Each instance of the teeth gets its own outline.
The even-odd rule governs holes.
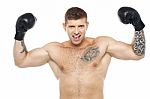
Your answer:
[[[81,35],[75,36],[74,34],[73,38],[76,40],[79,40],[80,36]]]

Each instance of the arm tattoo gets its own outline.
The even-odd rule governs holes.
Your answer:
[[[143,32],[143,30],[139,31],[135,31],[135,34],[133,43],[132,47],[135,54],[139,56],[143,55],[144,53],[145,55],[145,38]]]
[[[98,47],[92,48],[94,47],[91,47],[88,49],[87,50],[84,54],[85,55],[81,57],[81,60],[86,61],[92,61],[96,56],[97,58],[97,56],[100,52]]]
[[[22,42],[21,40],[21,45],[23,48],[21,52],[19,53],[23,53],[23,52],[27,53],[27,51],[26,47],[23,40]]]

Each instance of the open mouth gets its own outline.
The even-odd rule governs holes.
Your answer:
[[[73,35],[72,37],[74,41],[79,41],[81,36],[82,35]]]

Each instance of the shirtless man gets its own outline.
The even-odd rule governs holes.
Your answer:
[[[62,43],[54,42],[49,43],[42,47],[34,49],[30,51],[27,51],[24,41],[24,36],[26,32],[34,26],[36,19],[31,13],[27,13],[19,17],[16,24],[16,31],[14,49],[14,60],[16,65],[21,68],[30,67],[40,66],[48,63],[51,67],[55,75],[59,80],[60,84],[60,99],[103,99],[103,85],[107,70],[110,63],[112,57],[125,60],[138,60],[144,58],[145,48],[145,41],[143,29],[145,26],[141,19],[139,14],[135,9],[128,7],[121,7],[118,11],[119,20],[125,24],[132,24],[135,30],[134,38],[131,44],[129,44],[119,41],[114,40],[113,38],[104,36],[100,36],[96,38],[85,37],[85,34],[88,27],[87,14],[83,9],[77,7],[73,7],[68,9],[65,15],[65,22],[63,23],[64,29],[68,34],[70,40]]]

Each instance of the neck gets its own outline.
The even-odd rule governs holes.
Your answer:
[[[77,48],[83,48],[87,47],[87,46],[92,44],[93,40],[89,38],[87,38],[87,37],[83,39],[81,43],[76,45],[74,44],[69,40],[67,43],[66,45],[65,43],[66,47]]]

